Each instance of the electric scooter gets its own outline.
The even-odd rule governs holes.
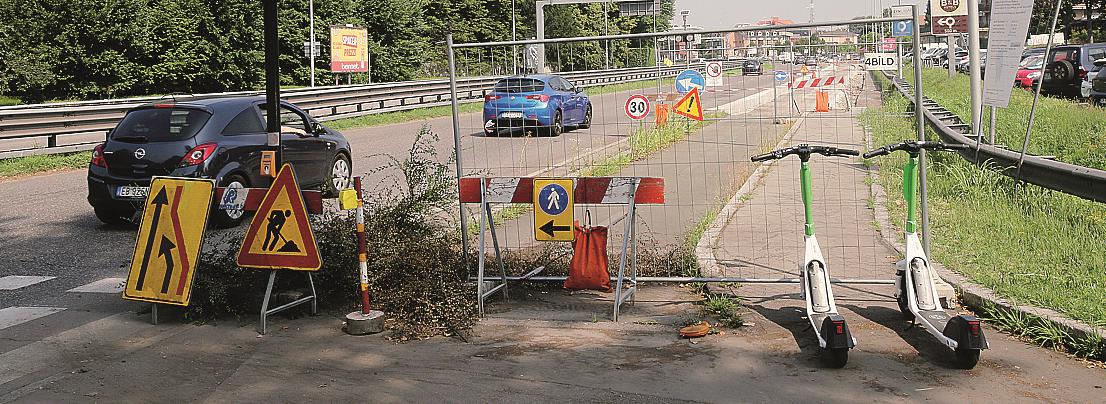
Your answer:
[[[778,159],[791,155],[798,155],[801,161],[800,175],[801,191],[805,212],[805,239],[804,258],[799,267],[801,289],[806,305],[806,316],[817,336],[820,348],[825,350],[826,358],[831,366],[839,368],[846,366],[849,350],[856,345],[856,340],[852,337],[844,317],[838,314],[831,288],[829,273],[814,232],[812,204],[813,200],[812,181],[809,160],[812,153],[831,157],[860,155],[858,151],[833,147],[802,144],[751,157],[752,162],[757,162]]]
[[[981,350],[988,347],[979,319],[969,315],[959,315],[942,307],[928,263],[928,259],[918,235],[915,215],[917,207],[916,193],[919,154],[922,150],[939,151],[954,151],[971,148],[964,144],[947,144],[925,141],[908,141],[882,147],[865,153],[864,158],[886,155],[895,151],[906,151],[910,157],[903,170],[903,192],[907,206],[905,227],[906,257],[896,264],[896,299],[904,317],[913,321],[912,327],[918,323],[941,342],[954,350],[958,367],[971,370],[978,362]]]

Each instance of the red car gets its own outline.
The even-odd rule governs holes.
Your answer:
[[[1015,85],[1024,88],[1030,89],[1034,87],[1036,83],[1040,78],[1043,58],[1040,56],[1031,56],[1022,61],[1019,65],[1019,69],[1016,74]]]

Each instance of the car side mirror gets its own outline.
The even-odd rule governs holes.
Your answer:
[[[312,132],[315,136],[319,136],[326,133],[326,130],[321,123],[316,121],[312,121],[311,126]]]

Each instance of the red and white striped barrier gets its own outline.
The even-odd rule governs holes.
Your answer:
[[[826,78],[818,78],[795,81],[789,83],[789,88],[800,89],[807,87],[813,88],[814,87],[819,87],[828,86],[836,84],[844,84],[845,80],[844,76],[839,77],[835,76],[831,76]]]
[[[639,178],[627,177],[584,177],[575,179],[574,192],[574,203],[579,204],[624,204],[628,202],[633,188],[632,186],[635,179],[639,180],[636,192],[633,196],[636,204],[664,204],[664,179],[648,177]],[[485,199],[482,200],[480,191],[481,177],[460,178],[459,187],[459,199],[461,203],[532,203],[534,198],[533,183],[534,178],[526,177],[496,177],[486,178],[486,188]]]

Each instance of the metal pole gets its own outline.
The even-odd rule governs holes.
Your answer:
[[[990,117],[989,134],[990,144],[993,145],[995,144],[996,122],[997,107],[992,106],[991,109]]]
[[[315,45],[316,41],[314,27],[314,15],[313,0],[309,0],[310,37],[310,52],[309,50],[310,58],[310,87],[315,87],[315,75],[316,71],[315,60],[316,55],[315,50]]]
[[[603,3],[604,29],[604,36],[609,35],[608,17],[608,13],[609,9],[608,7],[609,3]],[[610,70],[610,51],[609,47],[610,43],[608,39],[604,41],[605,63],[605,69]]]
[[[949,78],[954,77],[955,73],[955,35],[950,34],[946,36],[947,40],[948,51],[946,54],[946,58],[948,61],[948,68],[947,68]]]
[[[982,135],[982,114],[983,110],[982,99],[982,85],[980,51],[979,16],[978,6],[979,0],[969,0],[967,8],[968,10],[968,32],[970,91],[971,106],[972,132],[978,135]]]
[[[535,2],[536,34],[536,40],[545,40],[545,33],[544,8],[548,3],[542,0],[538,0]],[[536,69],[535,73],[545,73],[545,46],[542,42],[536,45],[537,48]]]
[[[1048,63],[1042,63],[1040,74],[1041,80],[1038,81],[1035,91],[1026,132],[1023,142],[1022,148],[1019,156],[1015,179],[1020,181],[1020,173],[1021,169],[1029,142],[1029,138],[1034,122],[1041,91],[1041,86],[1044,80],[1045,69]],[[1058,15],[1062,1],[1057,1],[1052,21],[1049,38],[1044,55],[1045,60],[1048,60],[1053,47]]]
[[[511,0],[511,23],[512,41],[517,41],[516,20],[516,4],[515,0]],[[518,57],[517,45],[512,45],[512,56],[513,74],[518,75],[517,57]]]
[[[264,38],[265,60],[266,104],[266,119],[267,145],[275,150],[276,170],[280,170],[281,162],[280,114],[279,105],[280,92],[279,81],[279,62],[278,7],[277,0],[265,0],[263,5]]]
[[[452,33],[447,33],[446,42],[448,59],[450,87],[450,98],[451,104],[455,154],[456,178],[457,176],[458,183],[463,175],[463,170],[461,150],[461,133],[459,115],[459,107],[457,97],[457,87],[455,57],[453,45]],[[459,203],[460,224],[463,252],[463,265],[467,265],[468,246],[469,246],[467,221],[465,213],[464,205]]]
[[[919,178],[921,221],[923,247],[928,257],[930,250],[930,245],[928,207],[928,197],[926,158],[925,150],[919,150]],[[914,75],[914,103],[915,127],[918,140],[925,140],[924,114],[922,105],[923,95],[923,87],[921,69],[919,63],[913,63]],[[920,56],[920,18],[917,5],[911,5],[914,22],[912,43],[913,47],[912,54],[913,58],[916,62]]]

